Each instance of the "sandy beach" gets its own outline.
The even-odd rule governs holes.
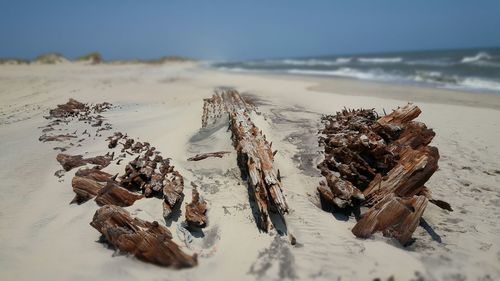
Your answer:
[[[500,280],[500,95],[462,92],[450,90],[378,83],[350,79],[232,73],[209,69],[196,62],[149,64],[91,65],[70,62],[51,65],[0,65],[0,280],[7,280],[295,280],[386,280],[392,276],[396,280]],[[74,195],[71,186],[74,169],[60,178],[53,175],[60,167],[52,144],[38,141],[49,109],[66,102],[70,97],[88,103],[111,102],[115,108],[102,114],[113,127],[113,131],[105,131],[102,138],[88,138],[81,145],[70,147],[66,153],[96,156],[108,152],[105,138],[117,130],[150,143],[167,156],[184,177],[186,198],[191,198],[191,182],[197,183],[201,195],[208,203],[208,227],[188,245],[177,232],[182,216],[168,225],[176,243],[186,252],[198,254],[198,266],[190,269],[177,270],[144,263],[131,256],[116,253],[98,241],[101,234],[89,225],[98,206],[93,200],[80,205],[69,204]],[[358,239],[350,232],[356,222],[353,217],[337,217],[320,209],[315,191],[321,178],[316,166],[319,158],[318,135],[321,115],[335,113],[343,108],[373,108],[380,112],[402,106],[412,101],[423,110],[418,119],[437,132],[433,142],[440,152],[439,169],[426,184],[436,197],[450,203],[454,211],[450,212],[429,204],[423,216],[430,228],[418,227],[414,234],[415,242],[406,248],[378,233],[368,239]],[[274,162],[281,172],[283,186],[291,211],[286,217],[289,231],[296,237],[297,245],[291,246],[287,237],[274,232],[262,233],[255,225],[246,190],[242,181],[227,126],[222,125],[209,130],[201,130],[203,99],[211,96],[216,87],[232,87],[255,100],[261,115],[254,115],[254,121],[277,150]],[[126,209],[133,215],[146,220],[163,222],[161,200],[145,197]],[[188,163],[187,158],[200,152],[231,151],[230,155]],[[111,174],[121,172],[123,168],[113,164],[108,169]],[[190,201],[185,198],[181,210]]]

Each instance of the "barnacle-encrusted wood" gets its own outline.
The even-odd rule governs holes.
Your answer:
[[[99,231],[108,243],[121,251],[132,254],[139,259],[150,263],[177,268],[185,268],[197,265],[197,255],[190,256],[183,252],[176,243],[172,241],[172,235],[168,229],[155,221],[151,222],[146,221],[136,218],[132,218],[126,210],[120,207],[112,205],[106,205],[97,210],[90,225]]]
[[[432,129],[428,129],[424,123],[412,121],[422,112],[416,105],[408,104],[380,118],[374,110],[344,110],[332,116],[322,117],[326,127],[321,132],[325,135],[319,138],[325,150],[325,159],[318,166],[326,180],[321,182],[317,190],[323,202],[337,208],[344,208],[358,203],[371,207],[358,222],[352,231],[356,236],[365,238],[377,231],[381,231],[386,235],[397,238],[402,244],[410,243],[412,234],[418,224],[429,199],[440,207],[452,210],[446,202],[432,199],[429,191],[424,185],[437,169],[439,156],[438,149],[428,145],[435,135]]]
[[[202,126],[205,127],[212,123],[215,123],[217,118],[228,116],[232,137],[233,143],[238,155],[238,163],[242,171],[245,173],[248,180],[249,187],[254,195],[258,210],[259,221],[258,224],[261,229],[265,231],[269,231],[272,225],[269,213],[272,210],[276,210],[282,218],[288,211],[288,206],[282,189],[279,171],[274,166],[274,156],[271,148],[271,144],[267,141],[265,135],[255,126],[250,117],[250,113],[255,107],[248,103],[241,97],[236,90],[223,88],[225,89],[216,89],[215,94],[210,98],[204,99],[204,103],[202,121]]]

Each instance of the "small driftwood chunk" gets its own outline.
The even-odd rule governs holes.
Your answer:
[[[186,221],[190,227],[195,227],[202,228],[206,226],[207,222],[206,212],[207,210],[207,205],[205,201],[201,199],[198,191],[196,187],[193,187],[192,194],[192,202],[186,205],[186,214],[185,212]]]
[[[197,154],[194,156],[187,159],[189,161],[198,161],[203,160],[207,158],[212,157],[222,158],[225,154],[229,154],[231,152],[227,151],[221,151],[217,152],[213,152],[209,153]]]
[[[184,181],[182,176],[178,171],[174,171],[171,176],[171,177],[166,179],[166,183],[163,188],[164,201],[163,204],[163,214],[164,218],[168,220],[170,217],[174,208],[181,202],[184,196],[183,192],[184,186]]]
[[[352,199],[363,200],[365,199],[363,193],[359,189],[354,186],[348,181],[342,179],[336,176],[332,172],[327,170],[323,170],[322,173],[326,178],[326,182],[320,182],[320,186],[318,187],[318,191],[322,199],[331,204],[339,208],[344,208],[352,204]]]
[[[115,148],[117,145],[119,140],[123,138],[125,136],[120,132],[115,132],[113,136],[109,137],[107,140],[109,141],[108,146],[109,149]]]
[[[225,88],[223,89],[216,89],[215,94],[210,98],[204,99],[204,103],[202,119],[202,126],[205,127],[216,122],[217,119],[223,116],[228,116],[232,136],[233,144],[237,152],[238,164],[245,175],[250,189],[255,199],[258,211],[258,222],[259,228],[266,232],[270,230],[272,226],[269,212],[272,210],[277,212],[284,221],[284,216],[288,211],[288,207],[282,187],[279,171],[274,167],[274,155],[270,144],[266,139],[265,135],[255,126],[250,117],[250,113],[254,110],[254,106],[248,103],[241,97],[237,91]]]
[[[90,225],[99,231],[103,236],[108,244],[123,252],[131,254],[143,261],[169,267],[178,268],[185,268],[192,267],[197,265],[197,258],[196,254],[191,256],[183,252],[176,243],[172,241],[172,235],[168,229],[155,221],[153,223],[136,218],[132,218],[128,212],[120,207],[110,205],[106,205],[97,210]]]
[[[377,231],[382,231],[385,236],[396,238],[403,246],[412,241],[412,235],[419,223],[428,201],[424,196],[418,196],[403,198],[398,197],[393,194],[390,194],[364,214],[352,230],[353,234],[361,238],[367,238]]]
[[[74,168],[77,167],[82,166],[87,164],[88,163],[84,160],[82,155],[77,155],[71,156],[73,155],[63,154],[62,153],[57,155],[56,160],[61,164],[64,169],[64,170],[69,171]]]
[[[82,169],[79,169],[75,174],[75,176],[83,177],[94,180],[98,182],[106,182],[113,178],[114,177],[110,174],[96,168],[86,168]]]
[[[75,203],[80,204],[85,202],[95,197],[98,193],[104,186],[104,184],[100,183],[93,179],[77,176],[72,179],[72,188],[76,195],[75,196],[71,203]]]

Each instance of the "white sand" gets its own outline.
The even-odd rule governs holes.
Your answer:
[[[287,279],[310,280],[368,280],[393,276],[399,281],[415,278],[415,271],[429,280],[500,280],[500,110],[500,96],[485,95],[377,84],[345,79],[321,79],[233,74],[205,70],[194,63],[157,65],[86,65],[69,63],[57,65],[0,66],[0,280],[270,280]],[[93,201],[80,205],[68,205],[73,196],[70,182],[74,171],[65,174],[61,183],[53,174],[59,169],[52,143],[39,143],[40,127],[48,123],[42,116],[57,104],[66,102],[70,97],[86,102],[111,102],[122,107],[103,114],[114,127],[109,133],[120,131],[150,142],[172,160],[186,181],[184,206],[191,199],[190,181],[199,183],[201,195],[209,202],[209,225],[203,238],[195,238],[190,250],[201,254],[197,268],[178,271],[143,263],[130,256],[118,255],[98,242],[99,233],[89,225],[97,206]],[[344,107],[363,107],[389,110],[408,101],[416,101],[423,111],[419,118],[438,133],[432,144],[441,150],[440,168],[427,184],[436,198],[447,200],[456,211],[450,213],[430,204],[423,216],[442,241],[436,241],[420,226],[415,233],[416,242],[406,249],[378,234],[367,240],[356,239],[350,232],[355,219],[340,220],[316,207],[315,189],[320,179],[314,175],[314,159],[317,149],[318,120],[321,114],[334,113]],[[278,150],[276,165],[280,168],[291,212],[287,217],[288,230],[296,236],[299,247],[290,246],[286,237],[259,232],[253,220],[246,189],[240,180],[234,152],[226,157],[187,163],[186,158],[200,152],[233,150],[226,127],[222,125],[210,131],[201,131],[202,99],[210,96],[216,86],[231,86],[262,99],[261,116],[255,116],[256,122]],[[127,210],[142,218],[164,222],[161,217],[161,201],[153,198],[139,200]],[[96,155],[108,151],[102,138],[68,152]],[[169,227],[178,241],[176,225],[182,221],[183,215]],[[106,170],[120,171],[124,168],[113,165]]]

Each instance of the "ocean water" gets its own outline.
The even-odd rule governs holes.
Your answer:
[[[491,48],[487,49],[464,49],[429,51],[399,52],[372,54],[365,54],[334,56],[326,56],[257,60],[221,62],[216,62],[210,65],[221,70],[237,72],[263,72],[285,74],[346,77],[365,80],[380,81],[393,83],[416,84],[435,87],[500,93],[500,48]]]

